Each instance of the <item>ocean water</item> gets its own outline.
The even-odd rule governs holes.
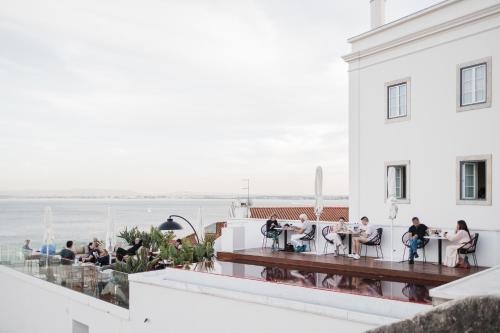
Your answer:
[[[55,241],[60,248],[67,240],[72,240],[78,243],[86,243],[94,237],[105,239],[108,206],[115,225],[116,234],[126,227],[130,228],[136,226],[143,230],[149,229],[151,225],[157,226],[166,220],[172,214],[183,216],[196,226],[198,219],[198,212],[201,207],[203,225],[207,226],[218,221],[226,221],[229,209],[233,200],[229,199],[0,199],[0,245],[9,246],[21,246],[25,239],[30,239],[34,248],[38,248],[42,241],[44,230],[43,220],[45,207],[50,207],[52,211]],[[313,205],[313,200],[276,200],[253,200],[254,206],[308,206]],[[180,221],[185,228],[176,234],[179,238],[191,233],[189,227]],[[325,205],[337,205],[346,203],[337,201],[327,201]]]

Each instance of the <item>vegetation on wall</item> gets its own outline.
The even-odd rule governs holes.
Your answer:
[[[124,239],[129,245],[133,245],[137,238],[142,239],[144,247],[154,252],[158,251],[162,245],[169,244],[175,237],[174,233],[170,232],[164,233],[157,228],[152,226],[151,227],[149,232],[145,231],[140,232],[137,226],[136,226],[129,230],[127,227],[119,233],[118,237]]]
[[[173,232],[164,233],[157,228],[152,226],[149,231],[139,231],[138,227],[134,227],[130,229],[126,228],[120,232],[118,237],[122,238],[130,245],[134,244],[136,238],[143,240],[143,246],[138,251],[136,255],[128,256],[125,262],[117,262],[114,268],[118,271],[130,274],[149,271],[165,265],[170,265],[177,266],[209,261],[214,257],[214,250],[213,245],[215,240],[215,236],[210,234],[205,235],[199,244],[192,244],[187,238],[183,239],[180,247],[176,247],[175,236]],[[151,253],[160,251],[158,255],[154,255]]]

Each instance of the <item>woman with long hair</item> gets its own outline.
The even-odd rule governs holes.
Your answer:
[[[445,233],[444,237],[445,236],[451,244],[446,247],[446,254],[444,264],[449,267],[456,267],[459,261],[458,249],[471,240],[471,236],[469,230],[465,221],[460,219],[457,223],[455,233],[451,235],[449,233]]]

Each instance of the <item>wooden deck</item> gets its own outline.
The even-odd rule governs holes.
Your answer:
[[[232,252],[217,252],[217,259],[221,261],[226,261],[264,266],[273,266],[285,268],[318,272],[325,273],[333,273],[369,277],[374,277],[392,281],[407,282],[412,282],[427,285],[438,285],[450,282],[477,272],[486,269],[485,267],[472,268],[468,269],[458,268],[451,268],[431,263],[425,263],[418,261],[413,265],[409,265],[408,262],[393,262],[374,260],[377,258],[367,257],[356,260],[343,256],[299,254],[279,251],[272,251],[268,248],[263,249],[258,248],[256,249],[249,249]]]

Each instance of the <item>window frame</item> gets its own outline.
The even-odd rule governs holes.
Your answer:
[[[411,78],[409,77],[404,78],[388,82],[385,83],[385,114],[384,118],[386,123],[391,123],[396,122],[407,121],[411,119]],[[390,117],[390,89],[397,86],[401,86],[406,84],[406,105],[405,103],[406,114],[404,115],[394,117]],[[400,91],[398,88],[398,108],[400,108],[399,102]]]
[[[492,205],[492,154],[486,154],[484,155],[474,155],[457,157],[456,162],[456,205]],[[465,164],[474,164],[474,198],[465,198],[465,179],[462,182],[462,174],[465,178]],[[485,199],[481,199],[477,197],[478,187],[477,162],[485,162],[485,182],[486,188]]]
[[[402,160],[400,161],[390,161],[384,163],[384,202],[386,202],[388,198],[388,171],[389,167],[405,167],[405,179],[404,186],[402,182],[401,184],[403,189],[405,193],[405,198],[396,199],[396,203],[401,204],[411,204],[410,195],[410,174],[411,176],[410,169],[410,165],[411,165],[409,160]]]
[[[492,95],[492,57],[487,57],[485,58],[479,59],[465,63],[459,64],[457,66],[457,87],[456,91],[457,97],[457,112],[467,111],[491,107]],[[473,99],[472,104],[463,104],[463,83],[462,74],[464,70],[476,68],[482,65],[486,66],[485,71],[485,97],[484,101],[478,102]],[[471,81],[475,88],[475,73],[474,75],[474,80]],[[475,98],[475,89],[472,89],[473,98]],[[474,73],[477,71],[474,69]]]

